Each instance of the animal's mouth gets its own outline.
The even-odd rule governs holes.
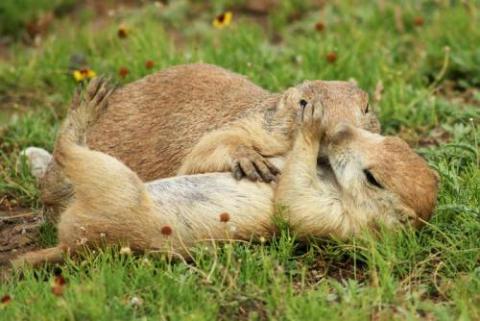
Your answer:
[[[322,167],[320,168],[328,169],[332,170],[330,162],[327,156],[323,155],[319,155],[317,158],[317,166]]]
[[[317,158],[317,167],[322,173],[322,178],[320,179],[328,179],[332,181],[333,185],[337,186],[338,189],[340,189],[340,186],[338,178],[335,172],[332,167],[331,163],[327,155],[319,155]]]

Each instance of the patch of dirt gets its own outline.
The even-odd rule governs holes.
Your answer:
[[[398,132],[398,136],[404,140],[411,146],[427,147],[436,146],[447,143],[452,139],[452,135],[446,130],[443,127],[439,126],[430,130],[420,130],[408,127],[402,126]]]
[[[0,62],[7,62],[10,58],[11,55],[9,49],[8,51],[10,42],[8,38],[4,37],[0,37]]]
[[[353,258],[349,257],[345,257],[345,258],[341,260],[329,261],[321,258],[317,259],[313,265],[309,268],[307,275],[307,283],[315,284],[323,278],[326,277],[332,278],[339,281],[347,279],[355,279],[359,281],[364,281],[368,279],[366,265],[360,262],[361,261],[354,262]]]
[[[32,109],[30,106],[39,105],[47,101],[47,97],[38,91],[31,91],[27,92],[26,90],[15,91],[16,88],[18,90],[18,88],[11,87],[6,90],[0,89],[0,112],[5,113],[25,112]]]
[[[253,319],[260,320],[268,320],[268,315],[266,309],[266,303],[263,301],[258,299],[250,298],[240,296],[232,299],[233,304],[228,306],[220,306],[219,321],[236,319],[234,320],[249,320]]]
[[[466,89],[459,86],[457,82],[452,80],[446,80],[437,88],[437,94],[454,103],[461,105],[465,104],[472,105],[480,107],[480,89],[475,87],[470,87]]]
[[[440,127],[436,127],[429,132],[428,135],[423,135],[419,138],[418,143],[419,146],[423,147],[438,146],[442,144],[449,143],[452,138],[452,134],[445,130],[444,128]]]
[[[18,208],[13,210],[5,211],[0,210],[0,266],[7,265],[11,259],[22,253],[40,248],[38,238],[41,224],[43,223],[43,217],[37,213],[24,209]]]
[[[325,255],[321,249],[316,254],[314,261],[306,265],[307,269],[303,279],[300,274],[295,275],[293,279],[293,288],[296,293],[301,293],[307,290],[315,289],[319,283],[326,279],[333,279],[341,282],[347,280],[355,280],[361,283],[375,283],[376,274],[372,276],[367,264],[360,260],[355,260],[351,255],[345,254],[333,257],[327,254]],[[333,301],[337,300],[336,294],[332,293],[327,300]],[[303,266],[302,260],[298,260],[299,264]]]

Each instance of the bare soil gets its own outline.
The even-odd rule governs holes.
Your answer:
[[[43,216],[39,213],[33,212],[30,210],[18,208],[17,209],[6,211],[0,211],[0,267],[8,265],[9,261],[18,255],[41,247],[40,245],[39,238],[40,227],[43,222]]]

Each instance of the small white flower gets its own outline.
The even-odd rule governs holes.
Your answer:
[[[140,297],[134,296],[130,299],[130,302],[129,303],[133,306],[140,306],[143,304],[143,300]]]
[[[333,302],[338,300],[338,295],[334,293],[331,293],[327,294],[326,300],[329,302]]]
[[[120,250],[120,254],[123,255],[131,255],[132,253],[131,249],[128,247],[122,247]]]
[[[159,8],[163,8],[164,6],[164,4],[160,1],[155,1],[154,4],[155,7]]]

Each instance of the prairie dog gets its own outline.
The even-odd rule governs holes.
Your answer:
[[[307,81],[282,93],[272,93],[254,84],[242,76],[213,65],[193,64],[171,67],[116,90],[109,98],[109,108],[87,132],[88,145],[93,149],[104,152],[119,159],[146,181],[175,175],[225,171],[232,171],[238,179],[244,175],[252,179],[272,180],[278,171],[266,158],[284,155],[291,147],[297,124],[295,120],[298,105],[304,95],[310,97],[321,97],[331,116],[355,126],[378,132],[379,123],[373,112],[368,107],[368,95],[350,82],[328,81]],[[39,180],[43,204],[57,211],[65,208],[72,195],[72,188],[54,160],[39,166],[39,173],[47,172]],[[283,108],[285,102],[298,99],[290,110]]]
[[[400,226],[410,220],[416,224],[419,219],[428,219],[435,205],[437,186],[437,177],[424,161],[399,139],[379,136],[341,123],[332,130],[321,102],[311,100],[302,105],[300,128],[294,140],[292,151],[286,159],[270,159],[275,165],[283,169],[276,192],[271,184],[234,179],[229,173],[213,173],[182,176],[143,183],[137,175],[117,159],[101,152],[91,150],[86,146],[85,130],[106,107],[109,93],[108,87],[99,79],[89,85],[83,99],[76,101],[59,134],[55,156],[57,162],[73,185],[75,198],[61,216],[59,224],[59,246],[25,254],[11,263],[16,266],[62,260],[64,253],[73,253],[82,247],[106,244],[128,244],[134,251],[155,251],[189,257],[191,247],[200,242],[231,240],[247,240],[270,237],[275,229],[272,219],[274,199],[289,207],[288,219],[298,236],[331,236],[346,237],[368,228],[378,221],[392,227]],[[332,132],[326,153],[332,168],[325,165],[316,166],[320,143],[330,129]],[[371,174],[365,173],[367,167]]]
[[[436,204],[439,179],[438,174],[400,138],[389,136],[385,137],[344,123],[328,126],[322,124],[325,119],[319,106],[309,105],[305,111],[305,119],[289,154],[275,193],[275,201],[288,207],[286,219],[299,238],[306,238],[314,236],[333,236],[340,238],[352,236],[379,223],[391,228],[407,224],[417,227],[421,225],[431,217]],[[319,162],[319,150],[327,129],[332,127],[326,148],[326,161]]]

